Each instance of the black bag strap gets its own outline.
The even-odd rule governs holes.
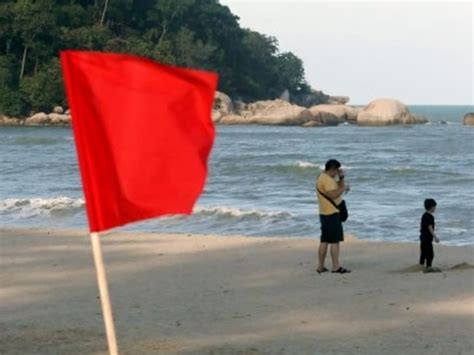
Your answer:
[[[337,204],[330,198],[322,192],[316,187],[317,191],[327,200],[338,210],[339,210],[339,208]]]

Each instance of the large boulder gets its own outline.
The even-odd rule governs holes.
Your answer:
[[[5,116],[5,115],[0,114],[0,125],[11,126],[19,125],[23,125],[24,124],[24,120],[18,118]]]
[[[331,113],[330,112],[320,111],[314,107],[313,107],[309,109],[309,110],[312,116],[312,118],[311,123],[309,123],[305,125],[306,127],[311,126],[336,126],[343,122],[344,121],[338,118],[338,117]]]
[[[426,118],[410,113],[406,105],[395,99],[376,99],[371,102],[358,114],[357,121],[358,124],[364,126],[378,126],[400,124],[418,124],[427,122]]]
[[[37,125],[48,124],[49,122],[49,118],[47,114],[43,112],[39,112],[27,118],[26,117],[25,124],[28,125]]]
[[[324,114],[329,114],[334,117],[332,119],[333,121],[335,116],[335,118],[341,123],[346,121],[351,122],[356,122],[359,111],[358,109],[348,106],[344,105],[340,105],[320,104],[322,105],[317,105],[310,108],[310,111],[315,115],[319,113]]]
[[[470,112],[470,113],[465,114],[463,121],[464,125],[474,125],[474,112]]]
[[[248,123],[267,125],[301,125],[313,119],[311,112],[307,109],[303,107],[291,104],[285,101],[278,99],[274,100],[258,101],[247,105],[245,110],[240,112],[242,116],[246,118]]]
[[[53,109],[53,113],[59,114],[63,114],[64,113],[64,109],[60,106],[55,106]]]
[[[213,122],[219,122],[222,117],[229,115],[234,113],[234,109],[233,104],[231,98],[227,95],[221,92],[217,91],[215,94],[212,112],[212,118]]]
[[[70,124],[71,120],[71,116],[70,115],[54,113],[50,113],[48,116],[49,120],[49,123],[52,124],[57,125]]]

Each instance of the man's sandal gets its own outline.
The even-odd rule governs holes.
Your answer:
[[[342,267],[341,267],[338,269],[331,272],[334,273],[341,273],[339,274],[349,273],[352,271],[347,269],[346,269]]]
[[[325,267],[324,268],[320,270],[321,269],[316,269],[317,273],[319,274],[330,271]]]

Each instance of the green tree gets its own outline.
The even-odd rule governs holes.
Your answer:
[[[4,52],[5,55],[9,55],[14,38],[13,21],[14,16],[13,15],[13,6],[14,4],[11,0],[6,2],[0,3],[0,40],[1,48]]]
[[[185,27],[182,27],[173,38],[173,52],[176,59],[176,64],[188,67],[205,68],[210,69],[209,60],[217,48],[213,45],[208,43],[204,43],[200,40],[195,40],[194,33]]]
[[[54,25],[55,17],[53,11],[54,0],[39,0],[35,1],[25,0],[18,0],[13,7],[13,29],[21,40],[22,41],[23,49],[19,79],[21,80],[24,75],[28,52],[29,49],[35,46],[35,41],[40,41],[40,37],[49,31]]]
[[[33,112],[44,111],[49,111],[54,105],[65,105],[64,92],[60,66],[58,58],[53,58],[49,64],[45,68],[30,76],[25,76],[20,83],[20,91],[23,98],[28,103],[25,109],[35,111]]]
[[[305,76],[303,64],[302,60],[290,52],[285,52],[277,56],[277,66],[276,66],[278,74],[278,87],[288,89],[290,93],[296,93],[303,89],[304,85],[306,84],[305,80]]]
[[[188,67],[209,69],[219,73],[219,89],[234,98],[248,101],[278,97],[286,89],[290,90],[292,101],[304,104],[322,102],[328,98],[323,93],[314,91],[305,81],[302,61],[291,52],[279,53],[277,39],[239,26],[239,18],[217,0],[0,0],[0,111],[10,115],[28,114],[32,110],[48,110],[56,104],[64,104],[64,95],[57,53],[63,49],[77,49],[128,53],[148,57],[161,62]]]

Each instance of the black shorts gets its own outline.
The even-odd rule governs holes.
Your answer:
[[[343,228],[339,212],[331,215],[320,215],[321,229],[321,242],[330,243],[338,243],[344,241]]]

